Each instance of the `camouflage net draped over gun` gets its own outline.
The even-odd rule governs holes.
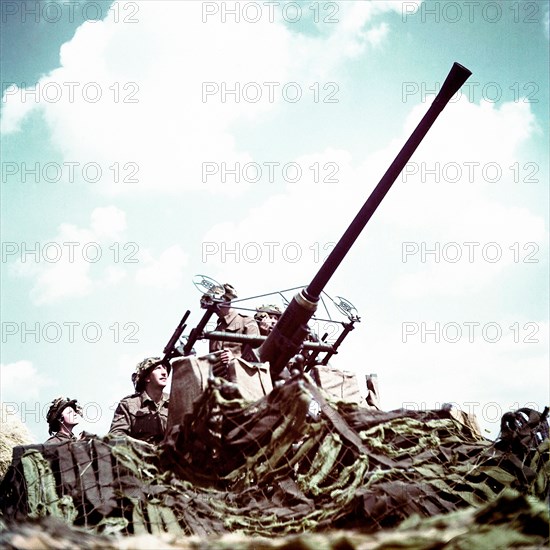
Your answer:
[[[357,528],[369,532],[392,526],[415,514],[429,517],[472,505],[476,507],[491,502],[508,488],[544,501],[548,491],[549,467],[549,440],[522,454],[500,449],[442,411],[395,411],[386,413],[343,403],[330,403],[306,377],[299,377],[276,389],[257,403],[246,402],[234,395],[234,387],[215,379],[197,402],[193,413],[173,429],[166,445],[160,449],[129,439],[98,438],[36,449],[20,448],[23,453],[14,463],[2,483],[2,509],[6,518],[57,516],[67,522],[106,533],[117,532],[125,534],[164,533],[206,536],[231,532],[269,537],[307,531],[324,531],[337,528]],[[314,411],[313,399],[321,411]]]

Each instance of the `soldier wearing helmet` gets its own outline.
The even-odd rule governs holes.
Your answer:
[[[218,316],[218,321],[215,330],[218,331],[255,336],[259,335],[258,325],[252,317],[240,313],[230,306],[232,301],[237,298],[237,294],[233,286],[229,284],[224,284],[224,295],[221,297],[222,301],[217,307],[216,312]],[[232,358],[237,358],[241,357],[248,361],[257,361],[255,353],[250,345],[236,342],[231,342],[216,340],[210,340],[209,349],[211,353],[223,350],[225,352],[220,355],[220,363],[214,367],[214,374],[218,376],[226,376],[229,362]]]
[[[50,436],[45,442],[49,444],[54,443],[62,443],[68,441],[73,441],[77,439],[73,432],[74,427],[81,421],[81,409],[78,405],[76,399],[70,399],[67,397],[59,397],[54,399],[48,411],[46,417],[49,427],[49,432]]]
[[[282,313],[278,306],[271,304],[267,305],[263,305],[257,309],[254,318],[258,324],[259,330],[261,335],[266,336],[270,333],[282,314]]]
[[[263,305],[257,308],[254,317],[258,325],[261,336],[268,336],[272,331],[275,326],[282,315],[281,309],[277,305],[271,304]],[[290,372],[286,366],[279,375],[281,379],[290,377]]]
[[[164,362],[158,357],[149,357],[138,364],[131,378],[135,388],[135,393],[122,399],[116,408],[109,432],[113,435],[125,435],[154,444],[160,443],[163,439],[167,424],[169,396],[164,391],[171,368],[169,362]]]

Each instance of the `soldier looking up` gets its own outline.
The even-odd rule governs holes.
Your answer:
[[[154,444],[160,443],[163,439],[167,424],[169,396],[164,391],[171,368],[169,363],[163,363],[159,357],[150,357],[137,364],[135,372],[131,375],[135,389],[135,393],[122,399],[116,408],[109,432],[113,435],[125,435]]]
[[[281,316],[282,313],[278,306],[272,304],[268,305],[263,305],[257,309],[254,318],[258,324],[259,330],[261,335],[267,336],[272,330]]]
[[[46,417],[49,427],[49,432],[50,436],[45,443],[62,443],[68,441],[73,441],[77,439],[73,432],[74,427],[80,422],[82,412],[75,399],[70,399],[67,397],[59,397],[54,399],[49,409]]]
[[[258,326],[255,320],[251,317],[240,313],[230,306],[232,301],[238,297],[234,287],[228,284],[224,284],[224,293],[221,298],[222,302],[218,304],[216,311],[218,316],[218,320],[215,331],[227,332],[252,336],[259,336],[259,331]],[[248,361],[256,361],[256,356],[251,346],[245,343],[230,342],[219,340],[210,340],[209,347],[210,353],[223,350],[225,353],[220,354],[219,358],[220,362],[214,368],[214,374],[217,376],[226,376],[228,364],[231,359],[241,357]]]

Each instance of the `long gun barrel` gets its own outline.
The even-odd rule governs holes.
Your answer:
[[[437,118],[449,101],[471,74],[469,70],[458,63],[454,63],[447,77],[432,104],[418,125],[354,219],[331,252],[307,288],[296,294],[265,342],[259,347],[259,354],[262,361],[269,361],[272,379],[276,379],[288,362],[300,349],[307,332],[307,323],[314,313],[322,291],[401,172]]]

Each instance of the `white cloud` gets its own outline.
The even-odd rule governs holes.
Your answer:
[[[3,364],[0,365],[0,372],[2,392],[2,400],[4,403],[15,402],[20,403],[24,400],[37,399],[42,388],[53,385],[53,381],[48,378],[41,375],[31,361],[25,360],[20,360],[13,363]]]
[[[379,46],[387,36],[389,28],[385,22],[379,25],[372,28],[365,33],[367,41],[373,46]]]
[[[232,134],[232,125],[239,120],[254,120],[281,107],[282,89],[288,82],[297,82],[305,90],[322,76],[330,74],[344,59],[361,54],[369,43],[378,44],[387,33],[387,26],[372,24],[376,15],[399,8],[394,2],[344,2],[338,4],[338,24],[324,26],[326,31],[317,36],[305,36],[278,19],[272,24],[267,14],[257,23],[235,23],[233,18],[211,17],[203,24],[202,2],[156,2],[140,3],[138,21],[134,24],[116,24],[113,9],[104,21],[85,23],[78,28],[72,40],[63,45],[60,52],[61,66],[38,81],[39,101],[22,104],[20,92],[10,95],[4,104],[5,132],[14,131],[32,110],[41,110],[52,134],[52,142],[69,162],[95,162],[102,166],[101,190],[110,193],[134,192],[140,189],[177,191],[200,188],[223,193],[243,192],[247,186],[205,185],[202,181],[202,162],[249,162],[250,154],[239,147]],[[224,88],[247,87],[248,93],[237,100],[230,94],[224,96]],[[131,173],[138,182],[123,183]],[[118,184],[114,179],[116,162],[119,167]],[[258,91],[262,99],[254,101]]]
[[[307,283],[319,268],[358,208],[358,197],[364,201],[366,192],[357,185],[357,181],[362,181],[362,168],[354,169],[351,156],[346,150],[327,149],[323,152],[296,158],[295,162],[304,168],[301,179],[295,183],[287,183],[278,194],[272,193],[266,201],[250,210],[249,215],[238,221],[212,225],[202,239],[202,271],[219,280],[226,280],[239,286],[243,295],[249,295],[258,291],[296,286]],[[316,163],[319,169],[315,171],[306,169]]]
[[[4,90],[2,101],[3,106],[0,124],[0,133],[4,135],[19,132],[23,121],[36,107],[36,103],[28,99],[24,94],[24,90],[13,83]]]
[[[183,280],[183,268],[188,264],[188,257],[179,245],[174,245],[163,251],[160,255],[158,259],[154,259],[148,251],[144,251],[141,256],[141,263],[145,265],[139,268],[136,274],[136,281],[138,285],[161,288],[168,290],[173,290],[181,287]]]
[[[97,284],[99,285],[108,287],[109,286],[113,286],[119,284],[122,280],[126,278],[127,272],[123,269],[119,267],[115,266],[110,266],[105,269],[104,278]]]
[[[63,299],[85,296],[97,288],[118,284],[124,277],[124,269],[110,266],[103,268],[102,261],[109,259],[117,261],[113,256],[121,247],[119,242],[111,239],[119,239],[126,226],[125,213],[113,206],[98,208],[92,210],[90,228],[80,228],[70,223],[62,223],[54,237],[34,244],[25,243],[26,247],[35,253],[22,255],[14,263],[11,268],[15,274],[34,281],[30,294],[33,302],[38,305],[51,304]]]
[[[525,255],[524,247],[530,242],[538,249],[548,236],[545,220],[525,207],[501,203],[499,198],[520,190],[521,182],[517,181],[517,167],[525,165],[520,151],[528,139],[540,131],[528,103],[505,103],[498,109],[491,103],[471,104],[463,95],[457,103],[450,104],[430,132],[396,182],[398,198],[393,196],[384,206],[385,221],[404,237],[402,251],[411,253],[404,260],[416,267],[416,271],[404,274],[396,283],[396,288],[402,296],[424,296],[430,293],[460,295],[478,291],[497,279],[502,271],[518,263],[518,258]],[[407,132],[411,132],[426,106],[416,106],[406,121]],[[423,259],[423,250],[441,251]],[[378,155],[387,159],[390,155],[387,148]],[[391,148],[397,150],[396,143]]]
[[[91,215],[91,229],[98,237],[107,237],[118,238],[122,232],[126,229],[126,216],[125,212],[113,206],[109,206],[107,207],[94,209]]]
[[[476,203],[465,207],[451,232],[442,225],[438,239],[411,241],[405,242],[402,246],[403,261],[412,263],[416,270],[412,273],[407,273],[395,282],[398,295],[410,297],[419,297],[438,294],[463,295],[479,291],[489,285],[499,277],[504,270],[520,263],[539,263],[545,251],[540,249],[540,243],[547,242],[548,236],[543,219],[534,215],[525,208],[507,207],[481,199]],[[456,235],[460,235],[458,241],[452,240]]]

